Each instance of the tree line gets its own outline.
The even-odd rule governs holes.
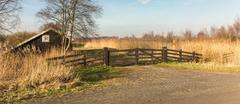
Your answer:
[[[213,26],[209,29],[204,29],[196,33],[195,33],[190,30],[186,30],[185,32],[178,34],[171,31],[172,32],[162,33],[158,33],[152,32],[144,33],[141,38],[141,39],[150,40],[159,40],[171,42],[175,40],[186,40],[190,41],[195,40],[202,40],[219,39],[219,40],[222,39],[233,41],[240,40],[240,18],[237,18],[234,22],[234,23],[230,25],[217,27]],[[126,39],[129,38],[136,38],[134,35],[132,36],[124,37],[122,37]]]

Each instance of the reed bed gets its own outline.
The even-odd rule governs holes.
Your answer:
[[[57,88],[67,84],[74,80],[72,77],[71,69],[65,67],[61,65],[55,65],[49,64],[46,60],[47,58],[61,54],[57,51],[51,51],[43,55],[37,54],[28,54],[28,55],[23,57],[23,56],[15,54],[0,56],[0,85],[0,91],[12,91],[20,89],[33,88],[35,89],[40,88]]]
[[[137,48],[157,48],[159,49],[166,46],[169,48],[176,49],[182,49],[186,51],[195,51],[199,53],[202,53],[204,57],[204,61],[213,62],[219,64],[223,63],[224,61],[223,54],[230,53],[234,53],[234,55],[228,60],[228,64],[240,65],[240,41],[238,40],[233,41],[225,39],[199,39],[187,40],[181,39],[183,40],[178,39],[170,41],[166,41],[159,39],[160,40],[154,39],[134,38],[127,38],[129,39],[121,38],[116,38],[112,39],[93,39],[85,43],[85,48],[100,48],[107,47],[120,49]]]

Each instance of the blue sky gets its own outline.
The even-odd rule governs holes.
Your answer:
[[[99,0],[97,3],[103,7],[103,13],[101,17],[96,20],[98,27],[98,33],[105,36],[124,36],[134,34],[140,35],[145,32],[153,31],[159,33],[170,31],[174,31],[176,33],[181,33],[187,29],[192,30],[195,32],[199,31],[205,28],[209,28],[210,26],[214,26],[227,25],[233,23],[234,19],[238,17],[240,13],[240,0]],[[21,15],[22,23],[16,31],[36,31],[43,22],[40,19],[36,17],[36,14],[40,9],[45,7],[45,3],[40,0],[23,0],[23,9]]]

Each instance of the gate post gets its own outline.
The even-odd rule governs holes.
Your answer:
[[[137,66],[139,63],[139,48],[137,48],[135,49],[135,53],[136,57],[135,55],[136,61]]]
[[[110,66],[110,52],[108,48],[106,47],[104,47],[104,64],[108,66]]]
[[[193,54],[192,59],[193,57],[192,62],[196,61],[196,53],[197,52],[193,51]]]
[[[84,67],[88,66],[87,65],[87,60],[86,53],[85,52],[83,58],[84,56],[83,62],[84,60]]]
[[[183,62],[183,57],[182,52],[183,54],[182,49],[180,49],[179,52],[179,61],[182,62]]]
[[[151,59],[153,65],[155,63],[154,56],[154,51],[152,49],[151,54]]]
[[[167,56],[168,58],[168,52],[167,54],[168,50],[167,52],[167,47],[163,47],[162,50],[162,61],[164,62],[168,62]]]

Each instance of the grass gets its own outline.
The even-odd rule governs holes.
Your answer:
[[[141,48],[145,48],[160,49],[165,46],[166,46],[171,49],[175,49],[177,50],[182,49],[182,50],[191,52],[195,51],[199,53],[203,54],[204,58],[205,59],[211,62],[219,63],[223,63],[224,59],[222,54],[229,53],[234,53],[234,56],[229,59],[232,60],[228,63],[240,65],[238,64],[240,64],[239,58],[240,59],[240,49],[240,40],[232,41],[231,41],[227,39],[208,39],[202,40],[198,39],[192,40],[183,40],[185,39],[180,40],[177,38],[167,42],[157,38],[153,39],[139,38],[119,38],[115,39],[99,39],[93,40],[86,42],[85,48],[96,48],[100,49],[104,47],[107,47],[119,49]]]
[[[93,88],[105,85],[102,82],[105,80],[117,77],[121,74],[120,70],[111,67],[103,66],[92,67],[84,68],[76,68],[66,67],[62,65],[53,63],[52,64],[45,60],[50,57],[60,56],[62,55],[59,50],[52,50],[44,54],[38,54],[30,53],[23,56],[16,54],[9,54],[4,56],[0,56],[0,97],[0,103],[13,102],[33,98],[43,97],[52,95],[56,95],[74,92],[84,90],[89,88]]]
[[[103,80],[110,79],[115,77],[119,77],[120,72],[121,74],[120,70],[115,69],[115,68],[104,66],[100,66],[96,67],[92,67],[81,70],[79,70],[75,72],[75,76],[80,77],[78,78],[82,78],[80,80],[88,82],[94,82]]]
[[[52,89],[23,89],[15,91],[13,91],[1,94],[0,97],[0,104],[3,103],[9,103],[18,102],[24,100],[26,100],[34,98],[40,98],[50,96],[56,96],[63,95],[71,93],[80,92],[88,89],[95,88],[101,88],[107,86],[102,83],[98,82],[99,83],[95,82],[97,83],[87,83],[80,86],[79,86],[72,88],[68,88]]]
[[[32,99],[35,98],[39,98],[51,96],[59,96],[71,93],[74,93],[79,92],[93,88],[101,88],[107,86],[107,85],[101,82],[97,82],[93,83],[86,83],[80,86],[79,86],[72,88],[68,88],[52,89],[24,89],[10,92],[4,93],[1,95],[0,96],[0,104],[3,103],[9,103],[18,102],[24,100]]]
[[[10,91],[18,89],[39,88],[57,88],[68,83],[69,83],[75,79],[72,77],[71,68],[68,68],[61,65],[57,65],[49,64],[46,60],[47,58],[56,55],[57,57],[58,53],[56,52],[49,52],[44,55],[34,54],[29,54],[25,56],[24,57],[16,54],[12,55],[0,56],[0,72],[1,70],[0,77],[0,91]]]
[[[107,86],[106,85],[104,82],[104,80],[111,79],[111,78],[120,77],[121,73],[122,72],[118,69],[110,67],[104,66],[97,66],[95,67],[81,68],[77,68],[72,71],[73,74],[72,74],[75,80],[70,82],[70,83],[63,85],[62,85],[58,88],[29,88],[19,89],[11,91],[4,92],[0,93],[0,102],[7,103],[15,102],[28,99],[35,98],[39,98],[49,96],[53,96],[62,95],[70,93],[78,92],[89,89],[94,88],[98,88]]]
[[[240,66],[238,65],[224,64],[208,63],[161,63],[157,65],[158,67],[171,68],[182,70],[193,70],[197,71],[210,72],[225,73],[240,73]]]
[[[78,51],[85,50],[89,50],[98,49],[100,48],[92,48],[80,47],[73,47],[73,50]]]

